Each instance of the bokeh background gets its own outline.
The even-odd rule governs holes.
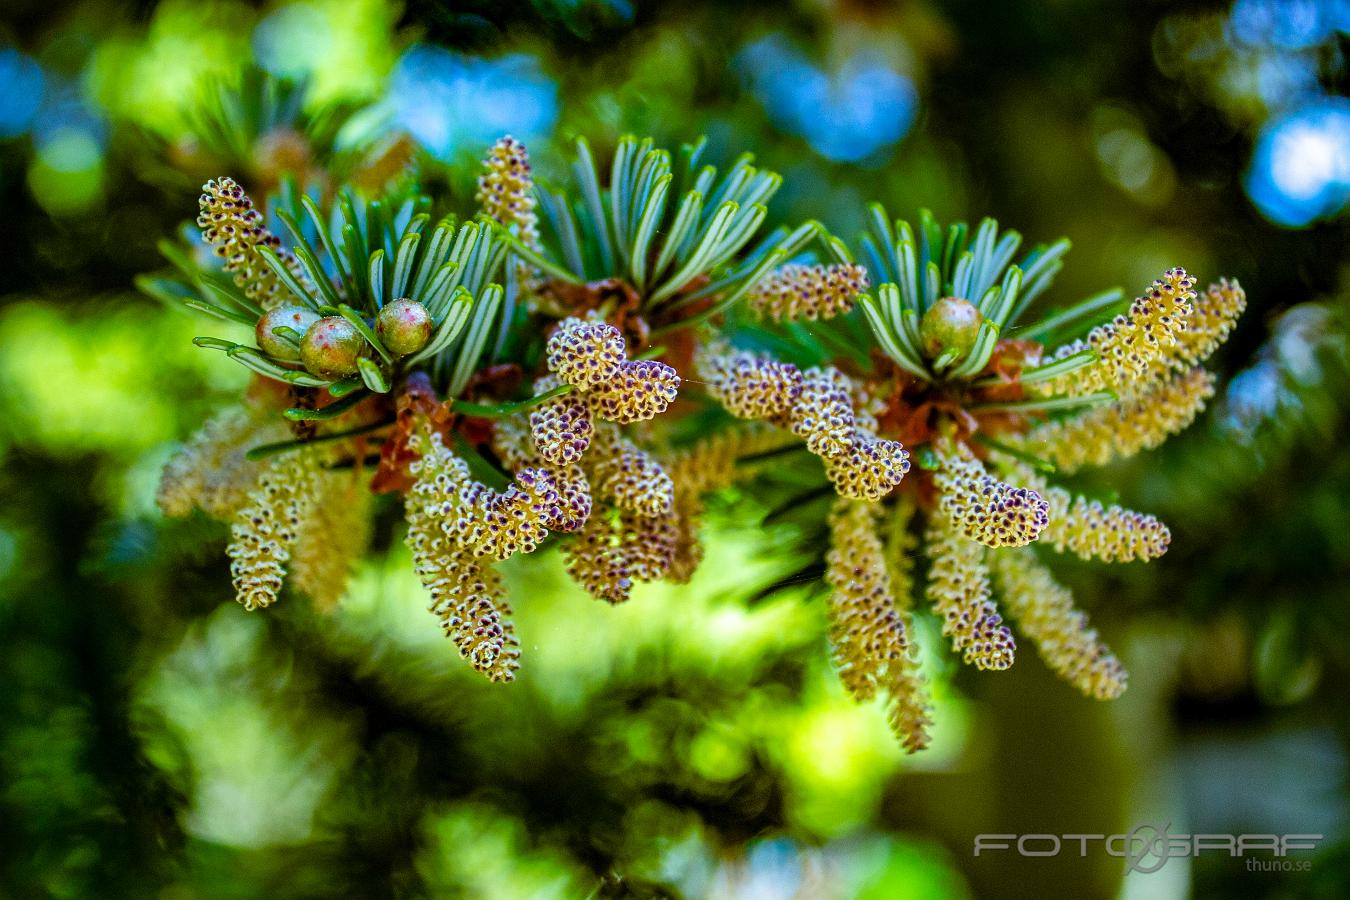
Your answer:
[[[1350,200],[1350,101],[1346,97],[1346,0],[889,2],[806,0],[759,6],[726,2],[331,0],[288,2],[5,0],[0,17],[0,817],[0,897],[1023,897],[1350,896],[1350,460],[1346,203]],[[246,372],[189,344],[203,323],[134,291],[133,276],[162,265],[155,244],[191,219],[202,180],[227,172],[254,186],[297,159],[284,133],[228,149],[204,141],[200,121],[214,84],[239,82],[249,70],[306,82],[305,109],[336,114],[335,144],[406,131],[449,196],[469,202],[477,158],[505,131],[528,141],[541,176],[560,173],[571,138],[585,133],[602,155],[628,130],[672,144],[707,133],[714,161],[748,150],[787,178],[770,216],[787,222],[814,216],[849,234],[872,199],[905,216],[926,205],[944,219],[992,215],[1037,242],[1067,234],[1075,245],[1054,296],[1071,300],[1116,284],[1134,292],[1169,265],[1241,279],[1252,305],[1220,357],[1221,397],[1183,438],[1101,475],[1128,505],[1160,514],[1173,527],[1173,549],[1154,565],[1060,569],[1133,673],[1125,698],[1105,706],[1082,698],[1027,653],[1008,674],[979,674],[939,655],[935,746],[904,758],[877,708],[853,706],[829,670],[819,583],[768,590],[809,552],[767,504],[734,491],[716,498],[710,556],[690,589],[647,586],[617,610],[583,597],[547,553],[508,565],[527,663],[516,685],[491,687],[468,670],[427,613],[396,529],[386,526],[339,609],[323,615],[297,597],[261,615],[232,602],[220,525],[162,520],[152,502],[158,471],[175,443],[241,390]],[[1135,875],[1104,853],[1037,859],[971,853],[975,833],[1114,833],[1148,822],[1180,832],[1325,833],[1307,872],[1257,872],[1216,853]]]

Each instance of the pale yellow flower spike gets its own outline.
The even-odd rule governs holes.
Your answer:
[[[875,436],[877,402],[844,374],[833,368],[814,368],[803,373],[794,366],[748,352],[729,352],[722,346],[700,354],[696,362],[699,373],[707,382],[709,391],[733,416],[769,421],[804,438],[808,451],[822,458],[827,475],[839,495],[856,499],[880,500],[896,488],[910,468],[909,455],[900,443]]]
[[[899,442],[882,439],[860,428],[855,428],[851,446],[843,454],[823,460],[826,474],[838,494],[844,497],[872,501],[880,500],[892,492],[910,468],[909,454]]]
[[[951,640],[953,649],[980,669],[1001,670],[1009,668],[1014,662],[1015,642],[1009,629],[1004,625],[990,597],[988,571],[985,564],[986,547],[970,540],[939,510],[935,510],[928,520],[925,550],[931,561],[928,577],[928,596],[943,619],[943,633]]]
[[[667,578],[677,583],[686,583],[702,558],[702,547],[697,537],[703,509],[703,497],[706,493],[730,486],[734,482],[752,475],[757,466],[741,462],[746,457],[794,444],[795,439],[787,433],[773,429],[752,426],[721,431],[678,453],[665,465],[675,487],[674,519],[676,527],[676,549]]]
[[[315,483],[318,472],[317,458],[311,452],[299,451],[279,456],[264,467],[244,506],[236,513],[231,529],[231,539],[227,548],[237,600],[248,610],[268,607],[278,599],[295,543],[313,509],[315,500]]]
[[[225,270],[232,274],[235,284],[266,310],[282,304],[291,296],[276,273],[262,257],[261,248],[270,248],[290,271],[303,282],[306,280],[295,257],[281,246],[280,239],[265,227],[262,216],[242,188],[230,178],[223,177],[205,183],[199,201],[198,225],[202,230],[203,240],[211,245],[217,255],[223,258]]]
[[[1168,527],[1154,516],[1130,510],[1114,504],[1109,506],[1074,495],[1062,488],[1048,485],[1045,479],[1023,464],[1017,463],[1009,467],[1017,482],[1040,492],[1049,504],[1049,524],[1042,534],[1041,541],[1050,543],[1057,552],[1069,551],[1083,559],[1095,559],[1106,562],[1146,561],[1164,555],[1172,538]]]
[[[862,266],[852,263],[836,265],[788,265],[776,270],[755,287],[747,299],[749,306],[758,313],[776,322],[781,321],[828,319],[851,311],[858,295],[866,291],[870,284],[866,271]]]
[[[1068,492],[1053,488],[1051,523],[1044,536],[1060,552],[1068,550],[1083,559],[1095,559],[1106,562],[1146,561],[1163,555],[1169,546],[1171,537],[1169,528],[1154,516],[1126,509],[1118,505],[1105,506],[1099,502],[1078,495],[1068,507]],[[1065,510],[1056,518],[1055,505],[1064,503]]]
[[[457,501],[457,514],[448,529],[460,545],[477,557],[504,560],[518,553],[531,554],[547,536],[550,523],[555,522],[560,514],[560,495],[553,477],[543,469],[524,468],[515,473],[515,481],[503,492],[498,492],[479,482],[470,482],[461,487]]]
[[[500,577],[488,565],[480,564],[458,540],[451,527],[461,488],[471,483],[467,465],[444,446],[439,436],[427,428],[414,432],[409,448],[421,455],[408,467],[416,482],[405,496],[405,517],[408,523],[406,542],[411,551],[417,575],[432,597],[429,609],[441,619],[442,626],[463,657],[493,682],[511,681],[519,663],[519,648],[509,616],[511,612]]]
[[[1070,419],[1048,422],[1033,429],[1021,442],[1030,453],[1054,463],[1060,472],[1071,473],[1087,465],[1103,465],[1115,459],[1126,458],[1146,449],[1152,449],[1191,424],[1214,392],[1215,376],[1201,368],[1196,368],[1158,385],[1133,399],[1091,410]]]
[[[1024,635],[1034,642],[1047,665],[1056,673],[1088,696],[1102,700],[1115,699],[1126,689],[1128,675],[1122,664],[1100,640],[1084,613],[1074,607],[1072,594],[1054,580],[1050,572],[1036,560],[1034,552],[1028,549],[991,554],[991,566],[998,582],[1003,605]]]
[[[598,432],[595,450],[586,461],[589,471],[589,480],[599,494],[611,500],[621,508],[648,516],[662,516],[670,514],[674,501],[675,487],[671,477],[654,457],[633,444],[614,426],[605,424]]]
[[[246,451],[256,445],[285,439],[288,433],[286,426],[279,417],[255,404],[227,409],[210,420],[169,460],[162,473],[156,499],[163,514],[173,517],[185,516],[198,507],[214,518],[228,520],[243,506],[256,483],[264,464],[246,459]]]
[[[897,600],[881,541],[877,536],[876,506],[840,497],[830,513],[831,548],[827,554],[825,579],[832,589],[829,608],[834,656],[841,680],[856,699],[867,700],[883,689],[889,696],[889,720],[906,750],[913,753],[928,746],[929,707],[925,683],[918,670],[903,612],[903,602]]]
[[[799,398],[790,411],[791,419],[789,424],[792,431],[805,439],[809,452],[825,458],[837,457],[847,453],[851,448],[856,425],[851,394],[852,384],[846,376],[833,367],[810,369],[802,373],[802,385]]]
[[[507,227],[516,226],[518,237],[527,247],[538,248],[539,242],[535,196],[531,169],[525,145],[512,137],[505,136],[494,143],[484,161],[484,170],[478,180],[478,190],[475,198],[484,214]]]
[[[627,601],[635,583],[655,581],[666,574],[675,555],[677,538],[674,523],[668,516],[654,517],[612,508],[596,512],[573,540],[564,546],[568,573],[592,596],[616,604]]]
[[[546,462],[539,448],[529,419],[523,414],[498,419],[493,429],[492,446],[506,468],[513,473],[531,467],[540,469],[550,477],[558,498],[558,513],[546,523],[551,531],[574,532],[582,528],[590,514],[592,506],[591,490],[587,478],[580,465],[574,464],[557,465]]]
[[[330,610],[336,606],[346,590],[352,563],[364,554],[370,538],[372,495],[364,481],[352,478],[350,473],[325,472],[319,475],[316,501],[312,513],[305,522],[293,553],[291,579],[295,587],[311,598],[319,609]]]
[[[511,619],[512,609],[506,598],[505,586],[496,570],[471,558],[461,547],[450,547],[442,555],[422,556],[414,546],[415,570],[431,593],[430,611],[439,618],[443,629],[465,659],[492,682],[512,682],[519,665],[520,650]]]
[[[939,492],[937,514],[947,518],[969,539],[990,547],[1016,547],[1035,541],[1048,523],[1048,504],[1036,491],[1007,484],[991,476],[964,446],[948,439],[940,439],[932,446],[942,465],[934,474],[934,483]]]
[[[1173,371],[1184,371],[1208,359],[1228,337],[1246,306],[1246,295],[1236,280],[1221,279],[1194,300],[1185,330],[1177,334],[1175,342],[1169,353],[1155,362],[1155,372],[1147,379],[1154,384]]]
[[[1195,281],[1182,268],[1173,268],[1153,283],[1149,290],[1134,300],[1128,313],[1094,329],[1085,341],[1076,341],[1059,349],[1054,355],[1058,359],[1089,348],[1099,354],[1096,363],[1049,382],[1042,389],[1045,393],[1079,395],[1108,389],[1124,396],[1147,386],[1150,374],[1174,349],[1179,335],[1187,330]]]

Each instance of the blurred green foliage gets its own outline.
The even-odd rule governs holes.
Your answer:
[[[0,677],[0,895],[17,897],[624,896],[816,897],[1346,895],[1350,689],[1346,318],[1350,313],[1344,217],[1294,231],[1264,220],[1244,191],[1243,175],[1272,104],[1247,76],[1269,58],[1233,37],[1223,4],[828,2],[755,9],[721,2],[388,2],[53,4],[11,0],[0,35],[43,69],[42,105],[28,130],[0,137],[0,241]],[[507,566],[530,665],[510,688],[482,684],[458,659],[425,612],[390,510],[344,604],[327,616],[298,601],[250,615],[230,601],[220,528],[203,520],[166,524],[153,509],[156,474],[170,447],[242,388],[242,370],[189,344],[202,323],[130,293],[131,276],[158,265],[154,244],[191,215],[203,165],[189,113],[215,85],[259,64],[309,80],[308,103],[372,102],[355,129],[473,117],[473,98],[538,76],[557,88],[510,97],[538,107],[530,148],[546,178],[576,133],[604,149],[629,130],[673,144],[704,132],[719,162],[749,148],[787,179],[771,218],[792,223],[812,215],[849,234],[868,199],[902,212],[926,204],[942,218],[991,214],[1037,241],[1068,233],[1076,244],[1060,283],[1065,296],[1116,283],[1132,292],[1168,265],[1241,278],[1253,305],[1217,364],[1232,381],[1226,397],[1183,439],[1109,472],[1110,484],[1173,526],[1171,553],[1150,567],[1072,568],[1065,574],[1136,675],[1125,698],[1108,708],[1080,699],[1029,657],[1006,675],[977,675],[934,657],[938,716],[933,750],[902,760],[879,709],[854,707],[828,669],[819,584],[807,578],[760,599],[808,558],[818,537],[760,521],[774,504],[731,491],[714,502],[709,559],[688,589],[645,588],[625,607],[603,607],[569,586],[553,553]],[[781,34],[832,83],[836,106],[859,106],[840,79],[851,60],[870,59],[909,80],[918,104],[905,136],[852,163],[829,159],[746,78],[745,47]],[[976,832],[1105,832],[1171,819],[1177,830],[1326,831],[1309,873],[1251,873],[1227,857],[1173,860],[1163,874],[1126,877],[1114,858],[972,857]],[[450,90],[411,105],[402,62],[410,47],[447,47]],[[435,152],[419,163],[464,198],[486,141],[457,137]],[[1344,91],[1343,32],[1311,49],[1313,85],[1331,96]],[[790,473],[769,474],[764,496],[789,497]]]

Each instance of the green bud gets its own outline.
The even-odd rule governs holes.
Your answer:
[[[382,344],[395,356],[404,356],[422,349],[430,338],[433,327],[431,315],[421,303],[407,299],[398,299],[383,307],[376,317],[375,328]]]
[[[300,356],[305,368],[311,373],[324,378],[335,379],[358,373],[358,360],[366,349],[366,341],[357,328],[342,317],[331,316],[318,319],[305,333],[300,345]]]
[[[293,330],[297,340],[307,332],[311,325],[321,319],[317,313],[307,308],[296,306],[280,306],[264,313],[259,319],[255,328],[256,343],[263,352],[277,359],[289,361],[296,361],[300,359],[300,350],[293,342],[280,335],[274,333],[274,329],[285,326]]]
[[[977,308],[967,300],[955,297],[947,297],[939,300],[924,313],[920,325],[920,337],[923,351],[928,358],[935,359],[950,351],[956,351],[958,358],[965,356],[974,345],[983,318]]]

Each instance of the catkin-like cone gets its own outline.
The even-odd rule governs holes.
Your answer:
[[[936,611],[943,618],[943,632],[951,641],[954,650],[962,655],[964,660],[980,669],[1001,670],[1009,668],[1014,662],[1015,640],[991,601],[985,547],[969,539],[945,516],[936,511],[929,519],[924,548],[930,560],[927,593]]]
[[[626,424],[649,420],[664,412],[677,397],[681,379],[671,366],[652,360],[627,360],[620,365],[610,380],[603,385],[589,390],[586,395],[594,414],[610,422]]]
[[[596,442],[597,446],[587,461],[590,482],[597,494],[611,500],[620,508],[644,515],[654,517],[668,515],[673,507],[675,488],[673,480],[654,456],[642,450],[630,441],[615,427],[607,426],[600,431]]]
[[[740,479],[749,477],[764,463],[745,462],[747,458],[792,444],[796,440],[786,432],[761,426],[752,426],[721,431],[674,455],[666,465],[675,489],[673,517],[677,546],[666,578],[677,583],[687,583],[704,554],[698,534],[706,494],[729,486]]]
[[[156,499],[160,508],[166,516],[181,517],[198,508],[214,518],[228,520],[246,503],[264,467],[264,463],[247,459],[247,451],[257,445],[285,439],[288,430],[279,417],[261,406],[247,405],[228,409],[209,420],[169,460],[162,473]]]
[[[851,447],[842,454],[823,460],[827,476],[840,496],[853,499],[873,501],[881,500],[899,485],[910,469],[909,454],[899,442],[880,438],[859,428],[855,428]]]
[[[1149,384],[1157,383],[1173,372],[1183,372],[1207,360],[1228,337],[1246,306],[1246,295],[1236,280],[1221,279],[1193,300],[1184,330],[1176,334],[1174,342],[1165,354],[1155,359],[1150,372],[1143,380]]]
[[[410,447],[421,456],[409,466],[415,482],[405,496],[405,517],[408,523],[406,542],[411,551],[417,575],[431,595],[430,610],[440,618],[443,627],[464,658],[492,681],[511,681],[519,663],[519,649],[501,579],[491,567],[460,542],[454,520],[462,489],[472,484],[467,465],[444,446],[439,436],[428,428],[415,433]]]
[[[1215,377],[1204,369],[1196,368],[1157,385],[1132,399],[1091,410],[1069,419],[1048,422],[1033,429],[1021,442],[1030,453],[1054,463],[1059,471],[1068,474],[1088,465],[1103,465],[1116,459],[1127,458],[1143,450],[1152,449],[1191,424],[1214,392]]]
[[[798,400],[788,413],[790,429],[804,439],[810,452],[825,458],[833,458],[846,454],[852,449],[856,423],[853,409],[851,380],[834,368],[814,368],[802,373],[802,385]]]
[[[591,322],[570,316],[560,322],[546,344],[548,370],[563,382],[584,389],[602,388],[612,380],[626,359],[626,345],[621,331],[613,325],[602,322]]]
[[[592,596],[616,604],[628,601],[635,583],[656,581],[668,573],[677,549],[677,536],[673,520],[668,516],[655,517],[609,507],[595,512],[575,538],[563,547],[569,574]]]
[[[1088,696],[1103,700],[1116,698],[1125,690],[1128,676],[1122,664],[1100,640],[1084,613],[1074,607],[1072,593],[1055,581],[1049,571],[1037,561],[1032,550],[1028,549],[992,553],[991,566],[998,583],[1003,605],[1022,633],[1034,642],[1047,665],[1060,676]]]
[[[530,411],[528,417],[530,429],[538,455],[542,460],[555,465],[570,465],[578,462],[589,447],[594,430],[589,406],[583,394],[574,392],[547,400]],[[549,375],[537,380],[534,387],[538,395],[560,386],[557,376]]]
[[[514,482],[503,492],[498,492],[478,482],[468,482],[461,487],[456,502],[456,516],[448,525],[448,531],[465,550],[475,557],[504,560],[518,553],[532,553],[548,535],[548,525],[565,517],[559,506],[562,498],[553,477],[544,469],[525,468],[516,473]]]
[[[496,141],[491,147],[483,164],[483,171],[478,180],[478,190],[475,198],[483,213],[508,228],[514,226],[522,243],[531,248],[539,247],[538,225],[534,185],[527,150],[523,143],[508,135]]]
[[[783,321],[828,319],[851,311],[858,295],[867,290],[870,282],[863,266],[851,263],[834,265],[808,265],[790,264],[777,269],[755,287],[747,299],[750,309],[777,322]]]
[[[779,362],[765,356],[743,351],[733,352],[719,346],[705,350],[696,357],[696,369],[710,394],[730,413],[740,419],[767,420],[787,414],[798,400],[802,391],[802,373],[792,364]]]
[[[1168,271],[1132,303],[1128,313],[1094,329],[1085,341],[1076,341],[1058,349],[1053,358],[1062,358],[1085,349],[1092,349],[1097,355],[1096,363],[1048,382],[1041,390],[1047,394],[1080,395],[1108,389],[1123,397],[1147,388],[1156,372],[1177,349],[1179,336],[1187,330],[1195,294],[1193,278],[1179,267]]]
[[[1010,547],[1021,546],[1036,540],[1048,522],[1048,503],[1034,490],[1008,485],[991,476],[963,445],[945,439],[935,442],[934,450],[942,465],[934,474],[934,484],[939,492],[938,514],[954,525],[969,539],[990,547]]]
[[[909,590],[908,581],[896,583],[888,567],[882,542],[877,535],[876,507],[865,502],[839,498],[830,514],[831,547],[826,557],[826,581],[832,589],[830,599],[831,640],[840,678],[854,698],[865,700],[884,690],[889,696],[889,720],[906,751],[914,752],[928,746],[929,704],[925,682],[919,671],[903,610],[908,601],[898,600],[894,590]]]
[[[432,597],[428,609],[440,619],[442,627],[465,659],[492,682],[511,682],[518,668],[520,653],[504,586],[499,575],[491,566],[473,558],[460,547],[410,519],[408,542],[413,554],[415,570]]]
[[[1083,559],[1095,559],[1107,562],[1147,561],[1165,553],[1170,542],[1170,530],[1154,516],[1074,495],[1062,488],[1049,485],[1044,478],[1022,463],[1008,466],[1011,476],[1019,483],[1040,493],[1049,505],[1049,522],[1040,539],[1042,543],[1048,543],[1059,552],[1071,552]]]
[[[317,478],[316,499],[312,513],[304,523],[293,553],[291,578],[295,587],[307,595],[320,609],[330,610],[336,606],[345,592],[353,563],[363,555],[370,539],[372,495],[364,481],[353,478],[350,473],[324,472]]]
[[[198,225],[202,230],[203,240],[212,245],[217,255],[224,259],[224,268],[248,297],[267,309],[283,304],[292,295],[265,260],[260,251],[264,248],[272,250],[293,275],[304,282],[305,278],[296,258],[281,246],[280,239],[266,228],[261,215],[243,189],[232,178],[223,177],[205,183],[199,201]]]
[[[549,370],[561,383],[573,385],[577,391],[571,402],[584,402],[591,416],[621,424],[648,420],[664,412],[677,396],[681,381],[674,368],[656,360],[627,360],[625,340],[619,329],[608,323],[570,317],[561,321],[547,343],[546,351]],[[548,447],[541,445],[541,451],[551,452]]]
[[[910,467],[909,454],[899,442],[876,437],[875,400],[843,374],[831,368],[800,372],[795,366],[747,352],[729,352],[724,349],[702,353],[697,362],[700,376],[706,380],[710,393],[731,413],[740,418],[767,420],[783,426],[804,439],[809,451],[823,458],[826,474],[840,496],[874,501],[882,499],[898,486]],[[862,406],[862,414],[855,412],[855,404]]]
[[[238,601],[247,609],[266,608],[278,599],[295,544],[314,508],[319,467],[317,455],[311,450],[298,450],[277,457],[264,466],[256,485],[234,518],[227,553],[231,560],[231,572]]]
[[[1105,562],[1124,562],[1153,559],[1166,552],[1171,538],[1169,528],[1154,516],[1078,496],[1068,503],[1068,492],[1053,488],[1052,505],[1052,522],[1044,536],[1057,551],[1071,551],[1081,559],[1095,559]],[[1059,519],[1053,518],[1060,509]]]

